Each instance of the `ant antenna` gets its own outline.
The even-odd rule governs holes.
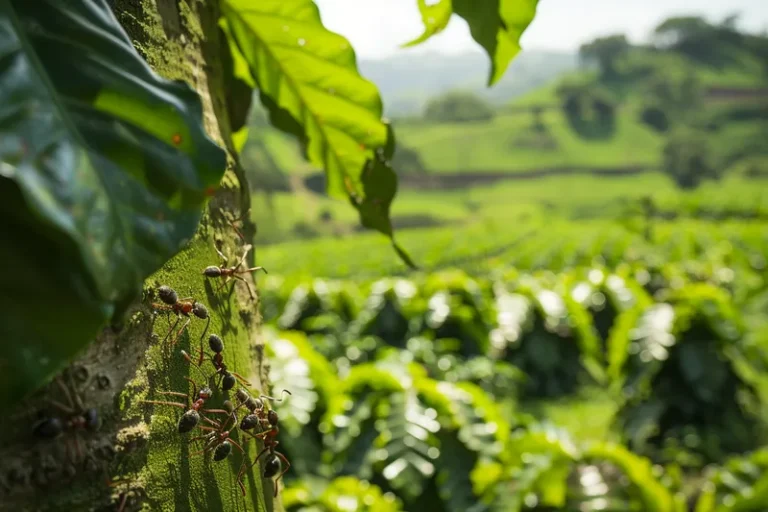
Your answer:
[[[281,398],[277,399],[273,397],[265,395],[260,395],[260,398],[265,398],[274,401],[278,402],[282,402],[284,400],[284,396],[287,392],[288,396],[293,394],[289,391],[285,389],[283,389],[281,393]]]
[[[200,374],[203,378],[203,382],[208,385],[210,378],[203,370],[193,361],[189,355],[185,350],[181,350],[180,352],[183,358],[187,360],[191,367],[195,368]]]

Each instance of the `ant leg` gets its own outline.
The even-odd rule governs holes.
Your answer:
[[[233,275],[233,278],[236,279],[240,280],[245,283],[246,286],[248,290],[250,298],[254,300],[255,296],[254,293],[250,284],[247,280],[242,277],[237,275]]]
[[[201,412],[208,413],[223,414],[225,414],[230,415],[229,411],[228,411],[221,409],[201,409]]]
[[[207,318],[206,325],[203,332],[201,336],[201,349],[202,347],[202,341],[204,337],[208,330],[210,323],[211,318],[210,315]]]
[[[47,399],[47,400],[50,404],[66,414],[74,414],[75,410],[74,409],[59,402],[51,399]]]
[[[177,315],[177,317],[176,321],[170,328],[168,332],[164,338],[161,343],[165,343],[165,342],[173,331],[174,331],[176,327],[181,319],[181,317]]]
[[[194,362],[186,351],[181,350],[182,357],[187,360],[188,363],[199,371],[201,376],[203,377],[203,380],[206,384],[210,378],[205,374],[198,364]],[[196,387],[193,396],[197,397],[197,390]],[[185,378],[194,384],[194,381],[186,377]],[[202,354],[201,352],[200,365],[202,362]]]
[[[166,391],[158,391],[155,393],[160,394],[169,395],[183,397],[188,398],[188,395],[183,393],[178,392]]]
[[[179,338],[183,333],[191,321],[192,320],[188,318],[181,328],[179,330],[171,342],[171,345],[175,345],[178,341]]]
[[[256,271],[261,270],[266,274],[268,274],[268,271],[262,266],[255,266],[257,267],[253,267],[239,271],[238,273],[252,273]]]
[[[221,428],[221,424],[217,421],[206,417],[201,415],[201,419],[209,423],[215,427],[216,427],[217,430]],[[202,427],[203,426],[199,427],[202,428]]]
[[[291,465],[287,458],[279,452],[274,452],[277,457],[284,463],[284,467],[282,471],[279,476],[275,479],[274,483],[275,489],[275,498],[278,494],[278,482],[289,469]]]
[[[166,405],[178,407],[185,409],[189,408],[188,407],[187,405],[176,402],[165,401],[145,400],[140,400],[139,403],[159,405]]]
[[[249,381],[248,381],[243,377],[235,372],[230,372],[230,374],[231,374],[237,378],[243,385],[250,387],[251,385]]]
[[[223,265],[221,266],[226,267],[228,260],[228,259],[219,249],[214,242],[214,248],[217,253],[221,259]]]
[[[233,268],[233,269],[237,269],[244,263],[246,258],[248,254],[252,249],[253,246],[250,244],[248,244],[244,246],[244,251],[238,263]]]
[[[57,377],[55,380],[57,385],[66,399],[67,403],[69,404],[68,408],[68,412],[74,412],[76,409],[76,404],[72,397],[69,389],[63,381],[61,377]]]

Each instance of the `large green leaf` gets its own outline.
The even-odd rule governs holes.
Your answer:
[[[417,0],[425,27],[424,34],[405,45],[410,46],[423,42],[444,29],[450,20],[451,11],[465,19],[469,26],[473,39],[485,49],[491,61],[491,67],[488,84],[493,85],[501,78],[512,60],[520,51],[520,38],[535,16],[538,0],[441,0],[430,5],[424,0]]]
[[[355,53],[345,38],[328,30],[323,26],[316,6],[312,0],[225,0],[222,5],[224,16],[222,23],[239,53],[244,57],[273,125],[296,136],[306,144],[306,157],[314,164],[326,170],[328,194],[333,197],[348,198],[359,212],[363,226],[379,231],[392,238],[389,208],[396,191],[397,179],[388,162],[394,150],[394,137],[391,129],[382,118],[382,102],[376,86],[358,73]],[[414,266],[401,249],[395,245],[396,250],[409,266]]]
[[[201,100],[187,85],[161,79],[141,60],[104,0],[88,2],[29,1],[0,1],[0,132],[0,213],[4,219],[0,247],[0,267],[4,269],[0,297],[0,336],[7,348],[0,357],[0,401],[18,399],[39,386],[97,334],[98,329],[136,297],[142,281],[187,243],[197,228],[205,198],[215,190],[225,168],[225,154],[206,135],[202,126]]]

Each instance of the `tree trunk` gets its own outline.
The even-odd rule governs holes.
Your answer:
[[[224,341],[224,359],[230,371],[237,371],[252,383],[252,394],[267,390],[261,342],[257,339],[260,320],[256,298],[251,298],[245,283],[235,280],[218,290],[218,281],[207,280],[200,273],[205,266],[221,264],[213,243],[218,243],[232,266],[242,253],[243,244],[227,220],[238,217],[249,208],[248,187],[232,151],[229,90],[224,64],[228,54],[218,26],[218,2],[194,0],[114,0],[111,7],[144,58],[158,73],[168,78],[184,80],[198,91],[203,100],[206,129],[212,138],[229,151],[228,167],[220,189],[210,203],[196,235],[186,248],[145,283],[143,299],[132,305],[123,325],[106,327],[84,353],[67,369],[61,382],[82,396],[84,406],[96,408],[102,422],[97,432],[66,433],[53,440],[41,441],[31,434],[43,409],[52,410],[45,400],[69,401],[61,387],[54,382],[16,410],[0,414],[0,511],[89,510],[272,511],[272,482],[260,478],[257,465],[243,477],[247,495],[243,497],[235,479],[243,461],[252,462],[257,452],[256,442],[247,443],[237,432],[232,435],[248,452],[244,458],[236,448],[224,461],[214,462],[209,454],[194,454],[205,445],[188,439],[207,433],[199,428],[188,434],[177,434],[177,423],[184,409],[171,406],[140,404],[139,400],[187,401],[183,396],[162,395],[161,390],[193,395],[187,376],[199,384],[204,378],[181,357],[180,349],[196,356],[206,322],[195,317],[174,346],[164,339],[175,319],[153,314],[151,307],[158,285],[170,285],[181,297],[193,297],[207,306],[211,322],[207,332],[219,334]],[[230,392],[217,389],[206,407],[219,408],[225,399],[236,400]],[[243,230],[249,241],[255,228],[246,218]],[[208,375],[213,375],[213,365],[206,361],[202,367]]]

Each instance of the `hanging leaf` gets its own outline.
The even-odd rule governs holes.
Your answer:
[[[409,47],[417,45],[425,41],[434,35],[443,31],[447,26],[453,13],[452,0],[440,0],[436,3],[428,4],[426,0],[418,0],[418,6],[421,14],[425,29],[422,35],[415,39],[403,45],[405,47]]]
[[[538,0],[488,0],[481,2],[474,0],[453,0],[453,12],[467,21],[473,39],[485,49],[491,60],[491,68],[488,82],[489,86],[494,84],[502,77],[513,58],[518,54],[521,49],[519,41],[524,31],[532,21],[536,12]]]
[[[264,0],[257,2],[246,0],[226,0],[222,4],[224,28],[248,65],[262,102],[269,112],[272,124],[306,143],[306,155],[310,162],[326,170],[327,192],[331,197],[348,198],[360,213],[362,224],[391,238],[397,252],[409,267],[414,265],[401,248],[394,243],[389,209],[397,187],[397,179],[389,164],[394,148],[394,134],[382,118],[381,98],[375,85],[358,74],[355,53],[345,38],[328,30],[323,26],[316,6],[312,0]]]
[[[121,312],[139,292],[141,283],[190,240],[196,229],[206,197],[213,192],[224,172],[226,154],[207,137],[202,125],[202,107],[198,96],[187,85],[159,78],[138,55],[105,1],[65,2],[48,1],[0,3],[0,88],[3,92],[3,104],[0,108],[0,212],[4,218],[0,248],[0,267],[4,269],[0,299],[0,336],[6,345],[16,347],[0,356],[0,401],[17,400],[38,387],[97,335],[99,327]]]

